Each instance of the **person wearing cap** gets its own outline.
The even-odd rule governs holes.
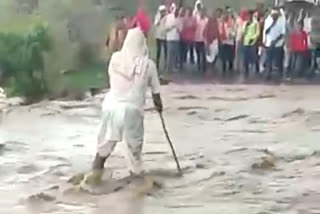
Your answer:
[[[282,16],[277,8],[272,9],[270,14],[265,21],[264,25],[263,38],[263,42],[266,49],[266,64],[267,80],[270,80],[272,75],[273,69],[273,65],[276,65],[281,79],[283,76],[283,67],[284,53],[284,49],[286,29],[286,23]]]
[[[166,32],[166,20],[167,10],[165,5],[160,5],[154,21],[155,29],[156,46],[157,50],[156,55],[156,61],[157,69],[159,69],[161,54],[163,51],[164,55],[164,59],[165,63],[164,63],[166,66],[167,56],[167,51]]]

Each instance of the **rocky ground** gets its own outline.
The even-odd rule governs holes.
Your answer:
[[[20,106],[18,101],[9,103],[7,99],[0,98],[1,117],[0,130],[0,213],[13,214],[35,213],[78,214],[85,213],[102,214],[109,210],[120,214],[145,213],[162,214],[166,213],[237,214],[267,214],[271,213],[292,214],[320,213],[320,185],[318,181],[320,177],[320,117],[319,86],[288,86],[192,84],[187,81],[163,86],[164,113],[169,132],[175,145],[184,173],[183,177],[174,176],[175,164],[161,127],[158,115],[153,111],[150,98],[147,103],[145,124],[146,138],[143,154],[144,166],[161,184],[146,194],[137,196],[135,193],[139,182],[128,184],[123,179],[129,174],[119,148],[108,162],[108,168],[113,170],[112,176],[117,182],[107,184],[98,194],[91,194],[81,191],[66,181],[74,174],[88,170],[95,151],[95,141],[100,112],[100,105],[103,94],[80,101],[47,101],[27,106]]]

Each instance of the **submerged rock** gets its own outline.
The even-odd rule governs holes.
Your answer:
[[[275,168],[276,164],[275,164],[276,162],[276,158],[273,156],[264,156],[266,157],[262,157],[259,162],[253,163],[251,166],[252,169],[269,170],[271,170]]]
[[[240,115],[232,117],[226,119],[225,121],[228,122],[237,120],[244,119],[250,116],[248,115]]]
[[[192,99],[193,100],[198,99],[200,98],[192,95],[184,95],[182,96],[176,97],[176,99],[184,100],[188,100]]]
[[[0,155],[2,153],[5,148],[5,144],[4,143],[0,143]]]
[[[295,115],[303,115],[305,112],[305,110],[301,108],[298,108],[294,110],[283,114],[281,117],[283,118],[287,118]]]
[[[30,202],[40,201],[51,202],[56,200],[57,199],[53,196],[46,193],[39,193],[29,196],[27,200]]]

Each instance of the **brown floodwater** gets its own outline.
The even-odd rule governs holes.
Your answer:
[[[128,184],[125,179],[128,175],[120,144],[107,164],[108,172],[114,179],[92,193],[79,190],[76,185],[68,184],[67,180],[75,174],[89,170],[95,152],[97,127],[99,122],[102,94],[80,101],[46,101],[28,106],[7,106],[0,100],[2,110],[0,128],[0,206],[0,213],[11,214],[45,213],[54,214],[102,214],[111,212],[121,214],[164,213],[187,214],[191,213],[258,214],[278,213],[285,214],[303,214],[320,213],[320,142],[320,105],[319,96],[320,86],[289,86],[188,84],[182,83],[163,86],[163,97],[165,108],[164,116],[172,139],[175,145],[184,173],[183,177],[172,176],[175,172],[175,165],[158,116],[152,109],[151,100],[147,100],[145,119],[145,143],[143,152],[144,168],[162,185],[143,194],[137,194],[142,182],[137,180]]]

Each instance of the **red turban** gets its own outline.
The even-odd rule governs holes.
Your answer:
[[[139,9],[136,16],[134,18],[134,22],[135,22],[133,27],[140,27],[141,29],[144,33],[148,33],[149,32],[151,27],[150,20],[147,14],[144,9]]]

